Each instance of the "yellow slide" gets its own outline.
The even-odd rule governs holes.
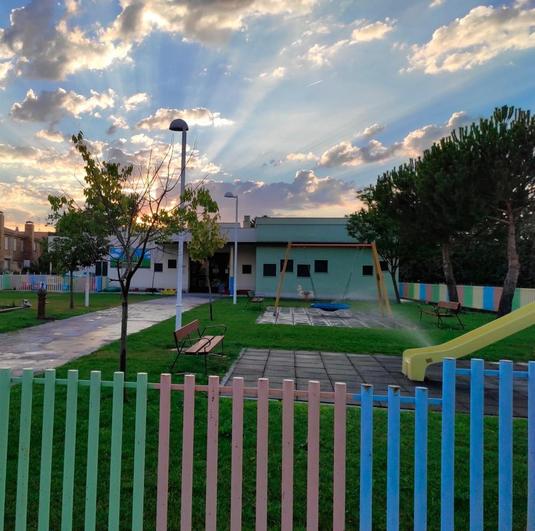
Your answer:
[[[402,373],[410,379],[416,381],[423,381],[428,365],[442,361],[445,357],[461,358],[535,324],[535,301],[519,309],[469,332],[440,345],[418,348],[413,348],[403,351]]]

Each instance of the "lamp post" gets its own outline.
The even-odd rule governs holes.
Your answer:
[[[177,279],[176,294],[176,307],[175,330],[181,328],[182,324],[182,311],[183,307],[182,298],[182,292],[184,260],[184,246],[185,234],[183,230],[179,232],[178,248]],[[181,119],[174,119],[168,128],[172,131],[182,131],[181,169],[181,179],[180,188],[179,207],[182,200],[183,195],[185,191],[186,167],[186,137],[188,129],[187,123]]]
[[[235,218],[234,241],[234,261],[233,270],[234,274],[233,291],[233,304],[237,304],[237,273],[238,275],[237,266],[238,240],[238,196],[230,192],[226,192],[224,196],[226,198],[232,198],[236,200],[235,208]]]

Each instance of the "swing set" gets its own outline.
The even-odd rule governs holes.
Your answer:
[[[392,313],[378,254],[375,242],[369,243],[349,244],[339,243],[341,244],[296,243],[288,242],[276,294],[274,311],[274,315],[277,316],[279,311],[280,298],[291,250],[297,248],[340,248],[371,249],[372,258],[375,272],[375,277],[377,289],[377,298],[381,312],[385,316],[391,317]],[[315,303],[310,306],[328,311],[334,311],[340,309],[348,309],[349,305],[343,303],[337,300],[325,303]],[[351,268],[341,301],[346,300],[352,277],[353,271]],[[314,293],[317,293],[315,289],[312,274],[310,272],[310,279]]]

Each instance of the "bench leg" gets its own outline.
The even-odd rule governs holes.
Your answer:
[[[173,370],[180,355],[180,351],[179,353],[178,351],[174,359],[174,360],[169,369],[169,371],[172,375],[173,371]]]
[[[464,330],[464,325],[461,320],[459,316],[460,315],[456,315],[456,317],[462,329]]]

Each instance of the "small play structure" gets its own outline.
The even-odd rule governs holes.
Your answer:
[[[432,364],[439,362],[448,357],[461,358],[487,346],[501,340],[529,327],[535,325],[535,301],[515,311],[440,345],[405,350],[403,354],[402,371],[409,379],[416,381],[424,381],[427,367]]]
[[[279,312],[280,298],[289,259],[292,249],[301,248],[344,248],[365,249],[370,249],[372,257],[375,275],[375,279],[377,288],[377,298],[382,315],[386,317],[391,317],[392,313],[378,254],[375,242],[354,244],[350,243],[329,244],[315,243],[296,243],[288,242],[277,290],[273,315],[277,316]],[[353,272],[351,268],[345,287],[344,292],[339,300],[312,303],[312,308],[318,309],[329,312],[341,310],[348,310],[351,306],[344,302],[347,298]],[[312,292],[305,292],[300,285],[299,295],[306,300],[313,297],[318,297],[317,289],[315,287],[312,273],[310,273],[310,280],[312,287]]]

